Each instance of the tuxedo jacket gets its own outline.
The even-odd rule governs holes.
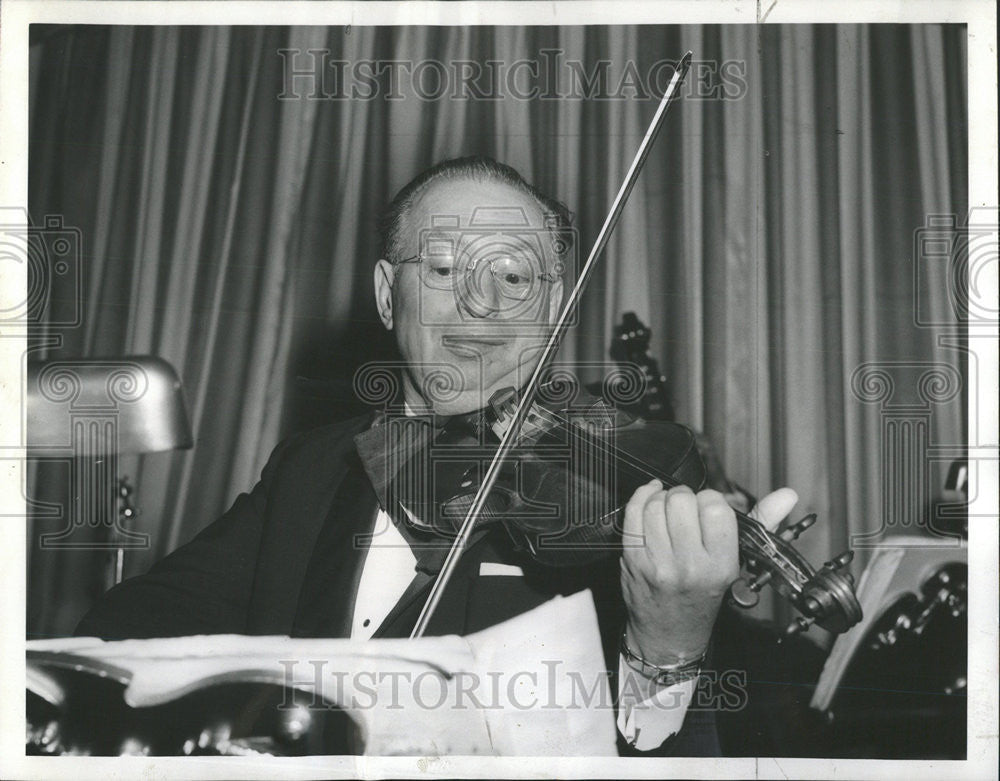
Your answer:
[[[130,579],[110,590],[81,621],[75,634],[110,639],[161,637],[221,633],[331,637],[349,637],[356,591],[365,554],[364,535],[372,531],[378,508],[377,498],[360,464],[353,437],[371,425],[372,416],[363,416],[294,436],[276,447],[252,491],[240,495],[224,515],[140,577]],[[590,588],[594,597],[613,692],[617,688],[618,644],[625,621],[625,609],[621,598],[617,557],[609,557],[605,564],[566,568],[540,567],[516,549],[503,527],[498,525],[465,551],[425,634],[469,634],[530,610],[557,595]],[[720,754],[711,710],[689,712],[682,730],[655,754],[703,756]],[[375,637],[408,637],[431,586],[432,576],[418,572],[413,582],[376,632]],[[619,740],[621,753],[636,753]]]

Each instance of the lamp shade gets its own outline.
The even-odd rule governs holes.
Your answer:
[[[133,454],[190,448],[193,440],[179,378],[169,362],[154,356],[140,355],[106,359],[71,359],[28,363],[26,395],[27,416],[26,435],[28,456],[97,455],[79,450],[81,441],[92,442],[97,431],[102,443],[97,449],[103,453]]]

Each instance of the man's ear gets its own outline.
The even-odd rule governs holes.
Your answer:
[[[375,265],[374,276],[375,302],[381,320],[388,331],[393,329],[392,288],[396,268],[388,261],[380,258]]]

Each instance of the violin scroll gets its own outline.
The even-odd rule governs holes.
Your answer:
[[[841,571],[853,558],[853,551],[847,551],[826,564],[807,582],[803,599],[795,605],[805,614],[786,626],[786,635],[790,636],[806,630],[815,622],[823,628],[834,633],[843,633],[862,619],[862,611],[854,593],[854,579],[850,572]]]
[[[760,589],[769,584],[800,613],[785,629],[786,637],[806,631],[814,624],[833,633],[843,633],[862,619],[862,611],[855,594],[853,576],[845,569],[853,558],[853,551],[846,551],[828,562],[818,571],[789,543],[816,522],[816,514],[810,514],[777,534],[770,533],[757,520],[737,512],[740,552],[746,574],[733,584],[730,594],[730,603],[745,609],[757,605]]]

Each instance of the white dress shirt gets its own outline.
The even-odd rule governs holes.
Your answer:
[[[388,514],[380,509],[370,547],[365,556],[354,609],[351,633],[351,639],[369,639],[392,609],[414,577],[416,558]],[[620,656],[619,663],[619,704],[617,726],[626,741],[641,751],[652,750],[680,730],[695,689],[695,680],[661,688],[643,701],[637,696],[639,692],[646,692],[650,684],[644,677],[630,668]],[[635,676],[627,687],[626,676]]]

